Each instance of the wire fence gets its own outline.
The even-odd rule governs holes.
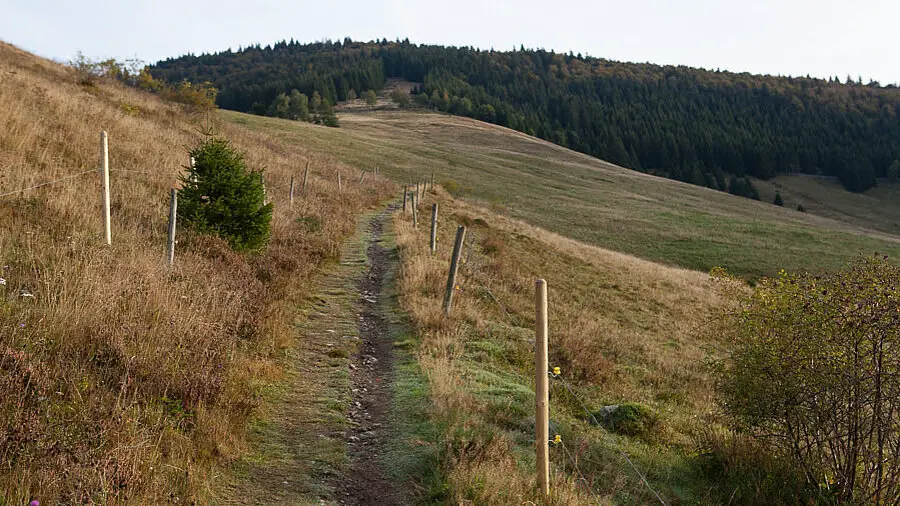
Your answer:
[[[72,180],[89,173],[96,173],[98,169],[90,169],[61,178],[49,181],[17,190],[0,193],[0,198],[16,195],[37,189],[57,184],[66,181]]]
[[[476,242],[475,235],[471,233],[466,255],[462,261],[463,279],[457,282],[463,289],[469,281],[474,282],[498,307],[506,319],[510,319],[509,304],[504,303],[489,287],[489,277],[482,272],[485,266],[485,257],[476,253],[472,256],[476,249]],[[642,485],[664,506],[668,506],[662,495],[652,487],[645,475],[622,448],[617,444],[611,444],[623,458],[630,468],[639,479]],[[575,391],[571,384],[555,371],[546,371],[552,378],[561,382],[569,393],[573,397],[588,416],[595,427],[602,427],[599,421]],[[578,465],[577,460],[563,441],[552,440],[547,443],[556,443],[561,445],[578,476],[578,481],[582,482],[599,505],[600,498]]]

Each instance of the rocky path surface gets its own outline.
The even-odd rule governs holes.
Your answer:
[[[349,414],[350,427],[347,432],[348,452],[350,459],[350,470],[338,485],[338,498],[342,504],[359,505],[391,505],[400,503],[400,497],[384,465],[384,457],[390,437],[390,414],[392,403],[392,387],[394,368],[393,346],[385,311],[380,302],[392,256],[383,244],[382,237],[385,224],[394,208],[389,207],[369,221],[367,254],[369,269],[359,282],[359,310],[357,315],[360,341],[358,352],[351,358],[350,371],[352,399]]]

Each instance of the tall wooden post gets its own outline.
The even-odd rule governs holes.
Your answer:
[[[289,196],[289,200],[291,208],[293,207],[294,199],[294,176],[295,175],[291,174],[290,183]]]
[[[339,170],[337,174],[337,179],[339,192],[342,192],[342,184],[341,173]]]
[[[189,180],[192,182],[197,182],[198,179],[195,170],[195,158],[192,156],[190,156],[190,167]]]
[[[107,132],[102,131],[100,135],[101,146],[100,153],[100,171],[102,191],[101,197],[102,203],[102,217],[104,229],[104,238],[107,245],[111,245],[111,228],[110,205],[109,163],[108,144]]]
[[[416,182],[415,188],[415,192],[413,205],[417,208],[419,204],[419,196],[420,192],[419,189],[419,182]]]
[[[259,177],[262,187],[264,195],[264,205],[268,205],[269,202],[267,190],[264,177],[262,173],[259,173]]]
[[[403,212],[406,213],[407,211],[407,202],[409,195],[409,187],[408,185],[404,185],[403,198]]]
[[[537,478],[543,498],[549,498],[549,418],[548,367],[548,314],[547,285],[545,279],[538,279],[535,284],[536,329],[535,348],[535,383],[536,405],[535,439]]]
[[[451,309],[453,296],[456,289],[457,277],[459,263],[466,231],[466,226],[459,226],[457,232],[454,245],[448,278],[443,304],[444,314],[449,315]]]
[[[307,160],[304,172],[302,186],[302,190],[304,193],[306,192],[308,179],[310,161],[308,160]]]
[[[437,225],[438,221],[438,204],[434,203],[432,207],[431,232],[431,252],[435,253],[436,251]]]
[[[412,205],[412,212],[413,224],[414,228],[417,228],[417,210],[415,205]],[[410,198],[414,200],[414,198],[411,194]]]
[[[168,228],[167,253],[167,265],[172,266],[174,262],[176,229],[177,211],[177,192],[175,188],[172,188],[170,195],[170,208]]]

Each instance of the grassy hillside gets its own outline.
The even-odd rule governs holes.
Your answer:
[[[279,357],[295,342],[294,303],[304,296],[318,267],[338,254],[342,239],[353,231],[359,213],[394,193],[387,181],[337,192],[336,171],[359,174],[342,164],[267,135],[213,119],[214,130],[244,152],[251,168],[263,167],[275,207],[270,246],[262,253],[245,256],[234,254],[223,241],[180,230],[175,268],[166,269],[164,259],[169,190],[187,161],[187,147],[199,141],[205,117],[110,81],[84,86],[71,70],[0,42],[0,195],[90,170],[60,183],[0,198],[0,456],[0,504],[24,504],[35,498],[46,504],[117,504],[208,503],[213,470],[245,452],[244,432],[260,401],[256,385],[279,377]],[[102,245],[97,168],[100,130],[107,130],[110,141],[113,246]],[[309,160],[311,172],[309,191],[288,208],[285,184]]]
[[[417,329],[416,350],[431,393],[429,406],[436,425],[445,428],[445,436],[431,443],[441,456],[445,488],[430,493],[449,504],[520,504],[536,501],[533,444],[534,399],[534,278],[545,277],[549,285],[550,329],[550,367],[561,367],[561,378],[551,380],[551,437],[560,433],[563,443],[551,446],[551,505],[597,504],[592,494],[597,493],[602,504],[658,504],[654,491],[669,504],[803,504],[803,490],[774,460],[754,457],[738,439],[724,438],[716,408],[714,383],[703,359],[724,353],[726,344],[707,329],[728,303],[707,274],[664,266],[568,239],[439,193],[425,199],[423,209],[439,201],[441,216],[437,254],[429,252],[428,227],[413,228],[409,214],[394,217],[403,264],[399,282],[401,301]],[[443,316],[440,305],[456,225],[468,224],[467,243],[452,317]],[[606,405],[630,404],[642,410],[632,431],[593,425],[581,402],[593,413]]]
[[[448,115],[396,111],[342,114],[340,129],[323,129],[300,123],[224,111],[220,112],[229,122],[265,131],[285,142],[329,152],[352,166],[380,166],[389,176],[408,181],[429,178],[431,173],[456,195],[474,198],[507,215],[578,240],[663,263],[702,270],[721,265],[733,273],[749,277],[771,274],[780,270],[817,270],[837,267],[859,253],[883,252],[896,257],[900,250],[899,238],[876,230],[888,230],[883,225],[867,227],[852,218],[846,206],[830,214],[834,219],[814,215],[816,207],[805,213],[631,171],[501,127]],[[835,188],[830,202],[846,195]]]
[[[795,209],[801,204],[806,212],[853,224],[861,228],[866,228],[900,236],[900,184],[880,181],[878,186],[861,193],[845,192],[836,179],[827,177],[802,175],[781,175],[769,181],[754,181],[764,202],[773,202],[777,191],[781,194],[786,208]]]

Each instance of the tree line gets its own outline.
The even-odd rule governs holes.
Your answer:
[[[420,106],[506,126],[630,168],[750,197],[758,196],[748,176],[768,179],[779,173],[801,173],[837,176],[847,189],[861,192],[877,184],[877,179],[892,176],[891,167],[900,157],[900,89],[858,79],[761,76],[672,66],[624,63],[579,55],[524,49],[500,51],[382,41],[362,43],[348,39],[307,44],[283,41],[270,46],[254,46],[211,54],[184,56],[161,61],[149,68],[154,76],[169,82],[211,82],[219,91],[216,102],[223,108],[289,118],[294,92],[312,98],[316,93],[327,106],[383,89],[388,79],[397,78],[415,82],[413,101]]]

